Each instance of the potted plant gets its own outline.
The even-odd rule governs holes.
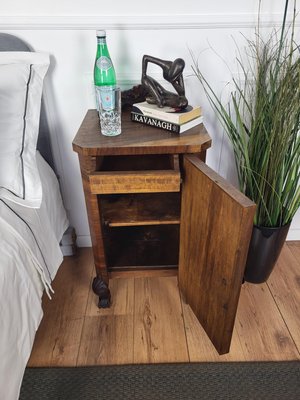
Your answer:
[[[239,59],[238,62],[242,72],[242,83],[236,79],[232,78],[234,89],[231,93],[228,106],[223,105],[210,84],[202,74],[195,58],[193,68],[212,106],[223,125],[233,147],[240,188],[242,192],[257,204],[253,230],[245,272],[245,281],[260,283],[267,280],[276,262],[287,235],[290,224],[300,205],[300,137],[299,133],[300,119],[300,50],[294,39],[296,8],[295,0],[293,22],[287,27],[287,11],[290,0],[286,0],[282,24],[279,32],[273,32],[267,39],[263,38],[258,28],[255,39],[246,41],[247,45],[246,59]]]

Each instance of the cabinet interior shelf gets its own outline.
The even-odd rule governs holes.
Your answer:
[[[150,194],[109,195],[105,195],[101,196],[101,211],[103,220],[105,225],[111,227],[139,226],[148,225],[171,225],[180,224],[180,193],[152,193]]]
[[[106,249],[106,256],[107,266],[110,271],[121,269],[137,269],[152,268],[159,265],[162,268],[173,268],[178,265],[179,243],[179,225],[170,225],[165,225],[125,226],[117,228],[105,227],[103,236]]]

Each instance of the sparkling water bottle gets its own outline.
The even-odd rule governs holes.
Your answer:
[[[101,87],[112,88],[116,88],[116,76],[113,64],[111,60],[109,52],[106,41],[106,32],[103,30],[96,30],[97,42],[97,51],[94,68],[94,81],[96,92],[97,105],[97,109],[99,110],[98,97],[97,90],[100,94],[101,99],[102,101],[101,91],[100,91]],[[107,107],[111,107],[109,103],[113,104],[115,99],[109,99],[107,96],[107,89],[105,97],[103,101],[107,102]]]

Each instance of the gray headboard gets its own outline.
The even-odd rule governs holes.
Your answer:
[[[51,167],[55,170],[52,151],[51,150],[50,137],[50,133],[43,100],[42,98],[40,120],[39,131],[39,135],[38,139],[37,148]],[[29,46],[22,40],[15,36],[8,34],[0,32],[0,51],[33,51],[33,49]]]

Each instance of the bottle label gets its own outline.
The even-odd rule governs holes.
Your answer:
[[[105,56],[101,56],[97,61],[96,64],[99,69],[102,70],[106,71],[112,68],[112,64],[111,59]]]
[[[104,111],[109,111],[114,110],[115,106],[115,95],[114,90],[101,90],[100,88],[100,92],[101,106]]]

